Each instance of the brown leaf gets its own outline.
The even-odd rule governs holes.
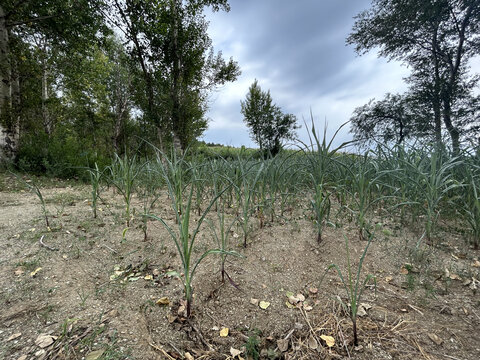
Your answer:
[[[23,334],[20,333],[15,333],[11,335],[7,340],[7,342],[10,341],[14,340],[18,338]]]
[[[301,302],[305,301],[305,298],[303,294],[300,293],[299,292],[296,296],[297,299]]]
[[[476,260],[472,265],[472,267],[480,268],[480,261]]]
[[[443,342],[444,341],[435,334],[433,333],[429,333],[427,334],[430,339],[437,345],[441,345]]]
[[[310,349],[315,350],[318,348],[318,343],[316,339],[311,334],[307,341],[307,344]]]
[[[101,349],[90,352],[86,357],[85,360],[96,360],[100,358],[103,354],[105,351],[105,349]]]
[[[46,334],[40,334],[35,341],[35,345],[36,345],[43,349],[51,345],[52,343],[59,337]]]
[[[310,294],[314,295],[318,293],[318,289],[319,288],[311,287],[309,289]]]
[[[251,304],[257,306],[259,302],[259,300],[254,298],[251,298],[250,301]]]
[[[333,347],[335,344],[335,339],[331,336],[325,335],[321,335],[320,338],[325,341],[328,347]]]
[[[170,301],[169,301],[168,297],[162,297],[156,301],[156,304],[162,306],[166,306],[170,305]]]
[[[194,357],[188,352],[187,351],[184,355],[185,359],[188,360],[194,360]]]
[[[277,345],[278,347],[281,352],[286,352],[288,350],[289,340],[287,339],[279,339],[281,340],[277,340]]]
[[[233,358],[234,358],[240,355],[243,351],[241,350],[236,349],[232,347],[230,349],[230,353]]]

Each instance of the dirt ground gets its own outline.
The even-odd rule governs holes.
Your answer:
[[[138,213],[125,232],[122,198],[110,189],[103,192],[98,217],[94,220],[89,201],[90,187],[73,182],[50,180],[42,186],[50,221],[50,229],[46,227],[39,200],[35,194],[25,191],[14,177],[2,174],[0,181],[0,359],[234,359],[249,358],[278,359],[480,359],[480,253],[466,245],[461,224],[440,222],[434,246],[421,244],[416,247],[421,230],[409,223],[402,225],[386,211],[372,215],[377,231],[363,264],[361,282],[369,274],[375,275],[376,285],[370,280],[363,294],[358,321],[359,346],[353,346],[352,323],[340,302],[348,303],[345,290],[334,269],[320,282],[327,266],[335,262],[346,277],[347,259],[344,236],[348,238],[354,276],[359,259],[367,243],[358,239],[357,231],[349,219],[334,209],[332,213],[336,226],[327,226],[322,243],[317,244],[314,227],[309,217],[308,201],[299,201],[291,212],[260,229],[256,218],[251,219],[254,226],[247,248],[243,248],[241,230],[234,227],[230,239],[230,247],[245,257],[227,257],[226,269],[236,287],[228,281],[221,283],[219,256],[213,254],[201,263],[193,280],[194,292],[193,316],[185,320],[182,280],[170,275],[171,270],[181,271],[179,256],[169,235],[160,222],[149,221],[148,239],[144,240]],[[196,244],[195,258],[215,246],[211,230],[205,222]],[[165,194],[152,212],[175,225],[169,201]],[[138,212],[142,205],[135,197],[133,206]]]

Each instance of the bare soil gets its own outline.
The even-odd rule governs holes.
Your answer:
[[[230,239],[231,248],[242,254],[242,258],[228,257],[226,268],[232,281],[221,282],[219,257],[213,254],[201,263],[193,280],[194,291],[193,316],[185,319],[182,280],[169,275],[171,270],[181,271],[179,256],[168,233],[159,222],[148,221],[148,239],[144,239],[138,212],[143,208],[138,198],[134,198],[133,205],[137,212],[126,231],[122,198],[110,189],[103,191],[97,219],[93,218],[89,200],[90,187],[54,179],[42,187],[50,219],[50,229],[46,228],[39,200],[35,194],[24,191],[16,179],[7,175],[0,176],[0,359],[201,359],[254,358],[256,349],[261,359],[480,359],[480,353],[480,254],[465,244],[462,226],[452,218],[448,223],[440,222],[434,244],[417,243],[421,233],[421,225],[402,224],[387,211],[370,214],[378,229],[363,264],[361,282],[369,273],[375,276],[376,284],[369,282],[361,300],[364,312],[358,319],[359,346],[353,346],[352,323],[340,302],[349,303],[338,273],[333,268],[320,283],[328,265],[336,263],[346,278],[348,272],[345,237],[349,239],[351,266],[355,277],[358,262],[367,243],[359,239],[354,223],[336,209],[332,212],[337,226],[327,227],[322,242],[318,245],[307,202],[297,202],[291,211],[260,228],[258,219],[252,218],[253,229],[247,248],[243,248],[242,231],[234,227]],[[211,230],[205,222],[196,245],[195,258],[215,246]],[[152,212],[174,225],[174,219],[168,198],[165,194]],[[287,294],[304,300],[292,307]],[[329,348],[326,335],[333,337],[335,343]],[[213,211],[210,217],[214,223],[216,218]]]

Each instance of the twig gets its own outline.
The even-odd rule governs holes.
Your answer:
[[[40,246],[42,246],[48,249],[49,250],[54,251],[58,251],[58,249],[50,246],[44,243],[43,240],[43,239],[45,235],[42,235],[40,239],[39,238],[39,242]]]
[[[119,253],[115,250],[111,248],[104,244],[103,245],[104,247],[116,254],[117,254]]]
[[[150,346],[156,350],[159,351],[170,360],[175,360],[175,358],[174,358],[167,353],[163,348],[159,347],[152,343],[149,343]]]
[[[339,326],[338,328],[340,336],[342,339],[343,344],[345,348],[349,359],[351,358],[350,353],[348,349],[348,346],[343,335],[343,333],[341,327]]]
[[[213,346],[206,342],[206,341],[201,333],[196,327],[193,323],[194,322],[189,322],[192,328],[197,334],[200,339],[201,342],[210,350],[216,350],[213,347]]]
[[[423,312],[422,312],[417,308],[412,305],[408,304],[409,307],[417,312],[421,315],[424,316]]]

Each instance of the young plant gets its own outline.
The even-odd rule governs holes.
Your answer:
[[[221,280],[223,284],[226,277],[234,287],[238,287],[226,271],[225,268],[225,264],[228,253],[229,242],[228,240],[230,232],[233,226],[238,219],[234,218],[227,227],[225,221],[225,205],[223,201],[217,211],[217,216],[219,228],[218,233],[215,226],[214,226],[213,222],[209,221],[210,226],[218,247],[223,252],[220,253],[221,263]]]
[[[360,279],[363,263],[368,249],[373,238],[373,234],[370,234],[367,244],[360,259],[359,263],[356,269],[356,275],[352,271],[352,265],[350,260],[350,256],[348,243],[348,239],[345,235],[345,243],[347,255],[347,278],[345,278],[342,272],[337,264],[332,264],[328,266],[320,282],[321,285],[327,273],[332,269],[336,270],[344,287],[348,301],[346,302],[339,300],[342,307],[352,320],[353,327],[354,345],[358,347],[357,322],[357,316],[362,295],[367,284],[371,281],[372,279],[376,290],[376,277],[368,273],[363,282]]]
[[[315,218],[315,223],[317,231],[317,242],[319,245],[322,241],[322,237],[323,231],[325,224],[328,220],[330,213],[331,204],[330,197],[330,193],[323,184],[318,184],[315,188],[315,192],[314,197],[311,201],[312,206]]]
[[[480,245],[480,186],[477,180],[473,174],[470,174],[470,178],[467,184],[466,189],[466,196],[463,197],[464,204],[462,213],[470,228],[471,236],[471,242],[473,245],[475,250],[478,250]]]
[[[50,229],[48,214],[47,208],[46,207],[46,203],[40,189],[36,183],[32,180],[31,179],[27,181],[23,180],[20,176],[14,173],[12,173],[17,179],[25,185],[28,189],[36,194],[41,204],[41,207],[47,229]]]
[[[162,218],[154,215],[148,215],[152,218],[161,222],[169,233],[180,257],[183,269],[183,278],[184,288],[184,293],[187,305],[187,317],[190,317],[193,297],[193,292],[192,281],[198,266],[207,255],[214,254],[221,254],[239,256],[236,252],[223,250],[219,248],[207,250],[195,261],[191,258],[195,248],[195,241],[201,226],[206,216],[212,207],[225,190],[223,190],[209,202],[207,206],[196,223],[192,233],[190,233],[191,220],[191,216],[193,201],[194,186],[190,184],[187,197],[184,197],[183,184],[180,178],[171,176],[168,174],[178,174],[178,170],[175,167],[183,164],[163,157],[164,166],[160,166],[162,176],[166,183],[171,202],[172,208],[175,214],[177,227],[177,232]],[[159,160],[159,165],[163,162]]]
[[[91,192],[91,205],[93,213],[94,218],[98,217],[97,216],[97,202],[99,197],[100,189],[100,183],[103,173],[103,172],[99,170],[97,163],[95,163],[93,168],[87,168],[87,172],[89,176],[90,180],[90,183],[92,187]]]
[[[128,157],[126,153],[121,159],[116,153],[114,162],[110,167],[111,181],[123,198],[125,203],[125,208],[126,226],[129,227],[131,216],[130,205],[131,207],[131,200],[134,193],[137,177],[141,174],[142,166],[137,163],[136,156]]]

